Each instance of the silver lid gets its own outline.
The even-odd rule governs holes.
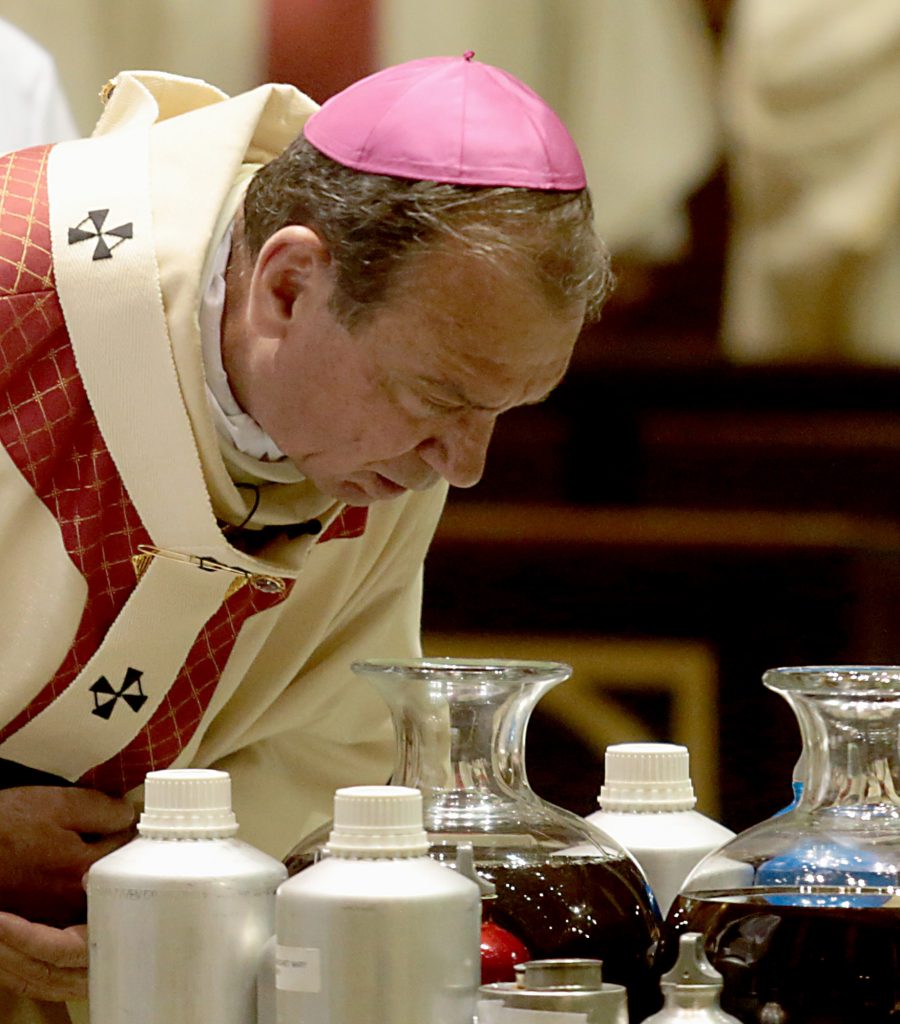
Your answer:
[[[598,990],[603,987],[602,961],[593,959],[560,958],[554,959],[528,961],[515,966],[517,987],[521,988],[547,990],[564,990],[569,991]]]
[[[570,958],[526,962],[515,966],[517,982],[482,986],[480,992],[481,1004],[479,1020],[483,1024],[491,1024],[491,1016],[497,1013],[495,1007],[500,1006],[510,1009],[579,1014],[589,1024],[628,1024],[626,990],[624,986],[606,983],[602,979],[602,961]]]

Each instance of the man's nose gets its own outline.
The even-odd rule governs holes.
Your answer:
[[[496,421],[496,413],[474,410],[424,442],[419,447],[420,457],[452,486],[466,488],[476,485],[483,475],[488,447]]]

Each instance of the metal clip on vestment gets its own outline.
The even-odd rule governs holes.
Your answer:
[[[146,545],[138,545],[138,554],[132,555],[132,562],[139,581],[154,557],[162,557],[187,563],[207,572],[221,571],[233,574],[236,578],[226,593],[225,599],[248,583],[256,590],[268,594],[284,594],[286,590],[285,581],[279,577],[252,573],[240,567],[228,565],[208,556],[199,556]]]

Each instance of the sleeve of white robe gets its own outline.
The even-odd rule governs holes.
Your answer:
[[[244,682],[222,713],[222,727],[211,728],[192,763],[224,768],[232,774],[233,800],[243,837],[275,856],[283,857],[301,837],[329,818],[336,787],[359,784],[385,784],[392,770],[395,743],[387,705],[368,680],[353,673],[350,665],[357,660],[416,657],[421,654],[422,563],[446,494],[445,484],[415,495],[416,514],[403,514],[372,556],[362,556],[366,568],[355,576],[353,594],[340,605],[314,649],[286,686],[261,709],[258,703],[270,680],[277,677],[295,645],[298,617],[285,612]],[[347,558],[352,557],[353,545],[366,543],[365,535],[358,540],[329,540],[328,545],[346,545]]]
[[[890,0],[736,0],[726,34],[723,88],[732,170],[734,217],[729,263],[724,340],[730,355],[741,360],[846,358],[889,363],[900,361],[900,180],[900,4]]]
[[[16,27],[0,20],[0,153],[76,138],[78,133],[52,57],[39,45]]]

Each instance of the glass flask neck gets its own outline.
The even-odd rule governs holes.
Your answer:
[[[900,818],[900,670],[848,667],[816,670],[774,670],[765,675],[766,685],[786,698],[796,714],[802,735],[804,768],[803,789],[797,808],[799,813],[832,811],[839,816]]]
[[[354,670],[369,677],[387,703],[393,718],[397,747],[392,783],[418,788],[424,796],[426,828],[444,832],[475,827],[493,832],[519,818],[523,807],[543,804],[529,787],[525,765],[525,741],[528,722],[535,705],[548,690],[568,677],[572,669],[561,663],[422,660],[413,662],[370,662],[354,665]]]
[[[530,792],[524,757],[527,724],[537,702],[558,681],[533,681],[479,686],[432,680],[391,680],[380,678],[373,681],[389,705],[394,722],[398,747],[392,783],[417,787],[429,796],[459,794],[520,798]]]

